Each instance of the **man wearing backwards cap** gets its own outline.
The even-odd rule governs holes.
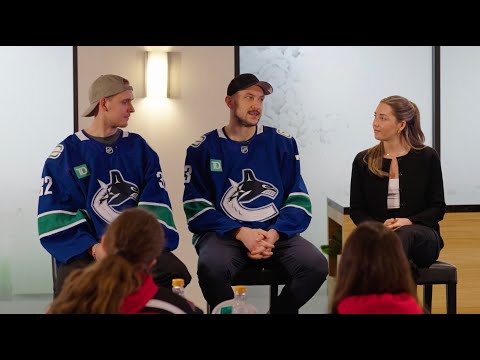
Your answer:
[[[130,116],[135,110],[132,104],[133,98],[133,88],[126,79],[116,75],[102,75],[93,82],[89,90],[89,99],[90,105],[81,115],[85,117],[95,116],[91,126],[68,137],[55,148],[46,161],[43,169],[38,210],[38,227],[40,240],[45,249],[55,258],[58,266],[54,294],[58,294],[67,275],[76,268],[85,267],[90,263],[103,257],[106,253],[99,242],[107,225],[111,223],[122,210],[137,206],[145,208],[153,213],[164,226],[167,248],[161,256],[152,270],[152,274],[157,285],[171,288],[171,278],[181,277],[189,284],[191,277],[185,265],[171,252],[178,247],[179,236],[173,220],[171,205],[165,184],[158,156],[141,136],[124,130],[128,123]]]
[[[299,235],[308,228],[311,218],[311,204],[307,189],[301,176],[297,144],[292,136],[275,128],[259,125],[264,98],[274,91],[269,82],[261,81],[253,74],[241,74],[232,80],[227,89],[226,104],[230,110],[230,119],[227,125],[204,135],[187,149],[185,173],[184,209],[190,231],[194,234],[193,242],[199,256],[197,272],[203,295],[211,307],[233,297],[231,283],[237,272],[247,267],[261,268],[266,267],[283,268],[290,278],[276,302],[271,303],[270,313],[296,313],[318,290],[326,278],[328,268],[326,259],[314,245]]]

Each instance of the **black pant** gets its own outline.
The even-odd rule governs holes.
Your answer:
[[[171,252],[166,249],[162,254],[157,260],[157,263],[152,267],[151,271],[154,281],[156,285],[161,287],[172,288],[172,279],[177,278],[183,278],[186,286],[191,282],[192,277],[184,263],[179,259]]]
[[[157,262],[151,270],[151,273],[157,286],[171,288],[172,279],[177,278],[183,278],[187,287],[191,280],[191,276],[185,264],[172,253],[168,250],[165,250],[157,260]],[[68,275],[74,270],[84,268],[95,261],[88,254],[83,257],[74,259],[66,263],[61,263],[57,270],[57,277],[54,286],[54,294],[55,298],[59,294]]]
[[[237,272],[250,266],[254,263],[267,267],[281,266],[291,278],[284,287],[276,302],[271,304],[270,313],[298,313],[298,309],[314,296],[325,280],[328,273],[328,264],[324,255],[311,243],[297,234],[289,239],[282,238],[275,243],[273,254],[269,259],[261,260],[250,260],[247,255],[248,249],[239,241],[235,240],[230,236],[221,236],[213,232],[204,235],[195,246],[199,256],[197,272],[201,289],[206,300],[212,308],[221,302],[235,297],[230,283]]]
[[[427,226],[416,224],[399,227],[399,229],[395,231],[401,240],[408,259],[412,262],[419,268],[426,268],[433,264],[438,259],[440,251],[443,247],[443,241],[437,231]]]

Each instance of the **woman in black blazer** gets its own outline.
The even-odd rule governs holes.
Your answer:
[[[404,97],[398,96],[391,96],[381,100],[375,111],[373,122],[374,136],[380,143],[357,154],[352,166],[350,201],[350,216],[355,224],[368,220],[383,222],[385,226],[395,231],[401,238],[405,252],[411,263],[421,268],[428,267],[436,261],[443,246],[443,241],[440,235],[438,222],[442,220],[446,209],[440,160],[436,151],[424,144],[425,138],[420,126],[420,114],[416,105]]]

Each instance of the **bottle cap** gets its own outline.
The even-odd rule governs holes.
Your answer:
[[[180,278],[174,278],[176,279],[172,279],[172,286],[184,286],[184,279]]]
[[[234,292],[239,294],[246,293],[247,289],[247,286],[243,285],[239,285],[232,287],[234,288]]]

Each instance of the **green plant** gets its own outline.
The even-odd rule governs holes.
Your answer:
[[[342,246],[342,238],[341,229],[339,229],[329,238],[328,245],[321,245],[321,251],[327,255],[330,256],[340,255],[341,254]]]

